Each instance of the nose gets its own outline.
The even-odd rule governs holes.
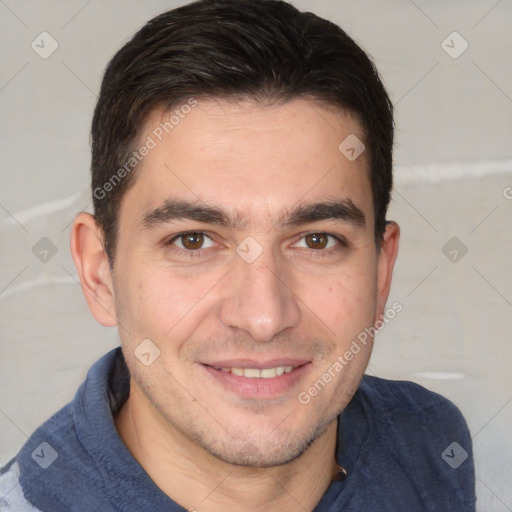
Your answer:
[[[287,263],[272,254],[270,250],[263,252],[255,262],[249,263],[238,257],[226,288],[220,312],[220,320],[227,327],[242,329],[256,342],[268,342],[285,329],[295,327],[300,323],[301,315],[297,297],[292,288],[286,267]]]

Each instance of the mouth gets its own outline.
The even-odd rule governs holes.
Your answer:
[[[289,360],[270,362],[257,362],[248,360],[226,361],[209,364],[202,364],[202,366],[214,380],[216,384],[220,385],[226,390],[243,398],[273,399],[291,391],[305,377],[311,365],[311,361],[301,360]]]
[[[282,375],[286,373],[290,373],[297,367],[291,366],[275,366],[277,367],[265,368],[261,369],[255,368],[241,368],[235,367],[231,368],[229,367],[215,368],[225,373],[230,373],[237,376],[242,377],[253,379],[258,378],[271,379]]]

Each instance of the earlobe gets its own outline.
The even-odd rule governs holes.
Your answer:
[[[398,252],[400,232],[399,225],[393,221],[388,221],[386,227],[378,258],[378,274],[377,278],[378,290],[378,297],[376,321],[380,319],[384,312],[391,285],[392,275],[394,266]]]
[[[72,227],[70,248],[73,259],[79,275],[83,293],[93,316],[102,325],[110,327],[117,325],[114,303],[114,295],[108,258],[103,248],[101,228],[97,224],[93,216],[82,211],[75,219]]]

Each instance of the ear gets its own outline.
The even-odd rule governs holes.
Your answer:
[[[100,324],[110,327],[117,325],[117,321],[114,304],[114,295],[108,258],[103,247],[103,233],[92,215],[82,212],[74,220],[71,233],[71,253],[80,278],[81,286],[91,312],[95,318]]]
[[[391,285],[392,274],[398,251],[399,244],[400,230],[399,225],[393,221],[388,220],[378,256],[378,273],[377,277],[378,295],[376,316],[375,321],[380,320],[385,308]]]

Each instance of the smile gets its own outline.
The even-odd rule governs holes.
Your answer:
[[[293,366],[276,366],[278,367],[260,369],[256,368],[231,368],[227,367],[217,368],[219,370],[226,373],[230,373],[237,376],[251,379],[258,378],[271,379],[282,375],[286,373],[290,373],[296,368]]]
[[[311,360],[304,360],[285,358],[272,361],[260,362],[245,359],[217,361],[200,365],[209,375],[213,385],[220,386],[226,391],[243,398],[250,399],[273,399],[292,392],[292,389],[305,387],[303,383],[312,368]]]

